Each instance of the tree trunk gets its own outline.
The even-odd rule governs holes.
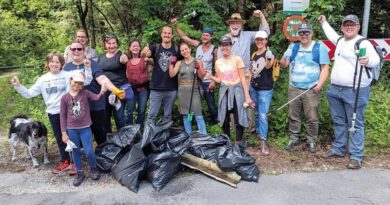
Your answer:
[[[80,21],[81,24],[83,29],[87,32],[87,36],[89,36],[87,28],[86,17],[88,12],[87,1],[85,3],[85,11],[83,8],[82,4],[82,0],[78,0],[76,3],[76,5]]]
[[[89,8],[89,15],[90,27],[91,31],[89,36],[90,42],[90,46],[93,48],[97,47],[96,46],[96,40],[95,35],[96,37],[95,30],[95,25],[93,15],[93,0],[89,0],[88,6]]]
[[[237,3],[237,11],[242,15],[244,15],[245,14],[246,0],[238,0]]]

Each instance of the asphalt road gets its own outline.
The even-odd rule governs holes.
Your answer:
[[[138,193],[133,193],[107,176],[96,182],[92,182],[90,178],[78,188],[72,187],[71,183],[73,179],[67,176],[51,177],[51,173],[43,173],[46,180],[35,180],[28,174],[0,174],[0,204],[27,204],[31,205],[36,204],[176,204],[194,204],[198,205],[205,204],[289,204],[338,204],[342,205],[355,204],[381,204],[386,205],[390,204],[390,170],[374,169],[364,169],[358,170],[349,170],[307,173],[296,173],[271,176],[261,176],[259,183],[240,182],[237,188],[233,188],[200,174],[189,175],[180,175],[176,177],[165,187],[160,192],[154,191],[150,183],[146,182],[141,183]]]

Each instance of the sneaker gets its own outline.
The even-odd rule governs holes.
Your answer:
[[[262,140],[261,143],[261,153],[266,156],[268,156],[270,153],[267,145],[265,140]]]
[[[357,160],[351,159],[347,165],[347,168],[350,169],[360,169],[362,165],[361,163],[362,162]]]
[[[75,180],[74,178],[73,185],[77,187],[78,186],[82,183],[85,177],[82,171],[79,172],[78,171]]]
[[[331,150],[327,152],[322,155],[322,157],[327,159],[332,158],[341,158],[345,156],[338,155],[332,152],[334,151]]]
[[[97,168],[95,167],[93,168],[91,168],[91,178],[94,180],[98,180],[100,178],[100,174]]]
[[[295,146],[299,145],[299,142],[297,141],[289,141],[289,142],[285,147],[285,148],[287,151],[291,151]]]
[[[316,148],[316,144],[314,143],[309,143],[308,149],[310,153],[316,153],[317,149]]]
[[[71,175],[76,175],[77,173],[76,167],[74,163],[72,163],[69,165],[69,169],[68,174]]]
[[[67,160],[64,161],[59,163],[61,164],[57,165],[59,166],[52,170],[53,175],[54,174],[58,174],[67,169],[69,165],[69,161]]]

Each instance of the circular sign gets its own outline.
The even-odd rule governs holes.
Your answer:
[[[306,21],[302,16],[298,15],[291,15],[284,20],[283,27],[283,32],[286,38],[291,41],[297,41],[299,40],[298,35],[298,26],[303,23],[306,23]]]

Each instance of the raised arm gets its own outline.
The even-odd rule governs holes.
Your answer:
[[[189,37],[180,29],[177,18],[172,19],[171,21],[175,26],[176,31],[179,36],[179,38],[185,42],[186,43],[193,46],[197,47],[200,43],[198,40],[192,39]]]
[[[28,89],[23,86],[20,82],[17,76],[15,76],[11,79],[11,83],[19,94],[21,94],[23,97],[28,99],[39,95],[41,94],[41,84],[39,78],[38,80],[32,87]]]
[[[335,45],[337,42],[337,40],[341,37],[337,33],[330,25],[327,21],[325,16],[324,15],[320,15],[320,17],[318,19],[324,32],[328,39],[329,40],[333,42]]]
[[[253,12],[253,16],[254,16],[260,19],[260,21],[259,30],[263,30],[267,32],[268,36],[270,34],[270,30],[269,25],[264,15],[261,11],[262,10],[256,10]]]

